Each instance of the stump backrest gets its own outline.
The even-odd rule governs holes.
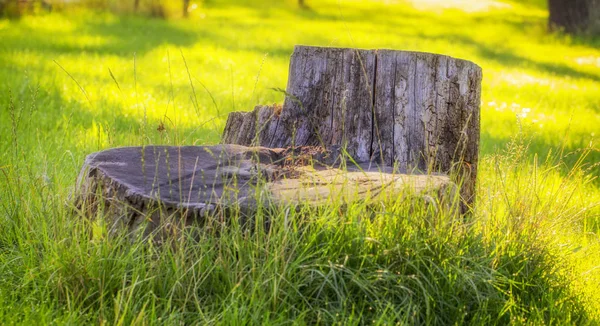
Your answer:
[[[310,145],[327,147],[341,146],[358,162],[372,161],[398,167],[399,171],[457,173],[465,183],[462,193],[468,203],[472,201],[477,168],[480,118],[481,68],[471,62],[436,54],[387,50],[365,50],[296,46],[291,59],[285,100],[282,108],[259,106],[254,111],[245,113],[235,112],[229,115],[222,142],[250,146],[281,147]]]

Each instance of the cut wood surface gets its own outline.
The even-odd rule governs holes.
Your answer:
[[[212,146],[189,146],[181,147],[157,146],[117,148],[91,154],[86,159],[78,180],[77,191],[77,206],[89,216],[93,216],[99,209],[103,209],[111,230],[126,230],[136,234],[138,229],[143,226],[146,233],[153,231],[168,221],[186,224],[202,224],[207,216],[214,216],[232,209],[239,209],[242,214],[253,213],[259,200],[270,206],[308,205],[317,206],[327,203],[350,203],[372,200],[376,202],[383,200],[392,201],[407,197],[426,196],[438,203],[445,197],[450,204],[455,187],[445,175],[407,175],[395,173],[388,167],[382,167],[372,163],[352,165],[335,152],[312,147],[277,149],[231,145]]]
[[[473,203],[478,158],[480,114],[481,68],[471,62],[437,54],[387,50],[364,50],[297,46],[291,58],[285,101],[282,108],[259,106],[250,112],[235,112],[230,114],[221,141],[226,144],[272,147],[303,146],[342,147],[358,162],[377,162],[382,165],[396,166],[400,172],[413,173],[438,172],[455,176],[457,182],[462,184],[461,194],[466,204]]]

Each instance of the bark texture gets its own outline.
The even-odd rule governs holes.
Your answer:
[[[286,96],[282,109],[260,105],[251,112],[235,112],[230,114],[223,135],[223,143],[270,147],[304,146],[341,147],[357,162],[373,162],[392,167],[403,173],[423,173],[439,172],[456,176],[458,182],[462,184],[461,191],[465,204],[473,203],[478,158],[482,69],[472,62],[435,54],[386,50],[364,50],[297,46],[291,58]]]
[[[561,29],[568,33],[587,33],[600,35],[600,0],[548,0],[549,18],[549,25],[550,29]]]

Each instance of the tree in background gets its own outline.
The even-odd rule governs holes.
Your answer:
[[[0,17],[18,18],[23,15],[36,13],[43,12],[48,12],[52,11],[53,7],[52,1],[48,0],[0,0]]]
[[[189,6],[190,4],[190,0],[183,0],[183,17],[188,17]]]
[[[548,0],[549,16],[549,25],[550,29],[558,29],[563,30],[568,33],[586,33],[600,35],[600,0]]]

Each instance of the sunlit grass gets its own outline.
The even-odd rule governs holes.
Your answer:
[[[485,315],[468,316],[481,323],[540,321],[569,321],[570,316],[548,310],[554,294],[558,303],[572,304],[567,298],[576,298],[594,318],[600,310],[599,221],[600,191],[596,179],[600,157],[595,141],[600,123],[600,41],[546,33],[544,1],[508,1],[474,10],[463,1],[443,1],[447,8],[413,6],[407,1],[307,1],[312,9],[299,10],[293,1],[213,1],[197,6],[189,20],[159,20],[82,11],[31,16],[13,21],[0,19],[0,214],[4,226],[0,232],[0,306],[10,306],[22,313],[20,317],[0,308],[0,318],[7,321],[67,322],[157,320],[162,323],[181,321],[211,322],[269,320],[282,323],[287,315],[311,322],[356,321],[360,313],[330,300],[343,293],[351,303],[360,302],[354,294],[368,294],[394,279],[411,291],[430,278],[445,279],[426,288],[433,292],[428,300],[416,291],[400,313],[379,301],[375,306],[383,323],[397,318],[410,323],[412,312],[422,321],[445,321],[439,313],[452,313],[453,321],[461,321],[453,307],[423,308],[430,298],[458,304],[451,292],[461,288],[481,311],[493,311],[497,320]],[[209,239],[184,252],[167,252],[160,262],[152,260],[156,252],[140,243],[122,252],[119,243],[88,241],[82,225],[65,208],[85,154],[110,147],[147,144],[198,145],[218,143],[228,111],[252,109],[254,105],[282,102],[283,95],[271,88],[286,88],[289,57],[295,44],[411,50],[442,53],[474,61],[483,68],[481,161],[477,213],[472,223],[446,225],[444,231],[461,232],[454,240],[428,230],[424,213],[399,221],[386,227],[363,219],[364,207],[342,216],[333,211],[315,217],[314,227],[324,227],[322,232],[309,233],[306,239],[280,231],[273,242],[261,237],[251,241],[231,230],[231,239]],[[422,269],[398,269],[398,279],[387,274],[391,258],[410,263],[406,257],[419,257]],[[264,249],[288,250],[291,245],[298,253],[289,269],[282,254],[265,267]],[[345,258],[354,256],[364,258],[366,275],[352,276],[361,271],[359,265],[345,265]],[[512,289],[512,285],[538,295],[539,303],[514,302],[530,296]],[[486,286],[487,272],[497,276],[495,287]],[[222,285],[210,286],[201,276],[205,267],[209,279]],[[447,279],[427,269],[438,266],[446,273]],[[478,298],[482,295],[496,306],[486,308]],[[309,285],[284,283],[297,276]],[[328,287],[336,276],[346,287]],[[518,268],[535,266],[544,270],[523,271]],[[476,282],[474,291],[469,290],[469,276]],[[382,241],[381,248],[366,239]],[[315,301],[305,306],[303,296]],[[293,310],[295,305],[314,311]],[[364,247],[351,245],[357,238]],[[422,279],[410,277],[420,271]],[[393,240],[405,246],[398,250]]]
[[[493,10],[510,9],[512,8],[511,4],[505,2],[490,0],[476,1],[476,2],[468,0],[452,0],[448,1],[438,0],[411,0],[410,3],[418,9],[432,11],[441,11],[449,9],[457,9],[468,13],[483,12],[488,12]]]

